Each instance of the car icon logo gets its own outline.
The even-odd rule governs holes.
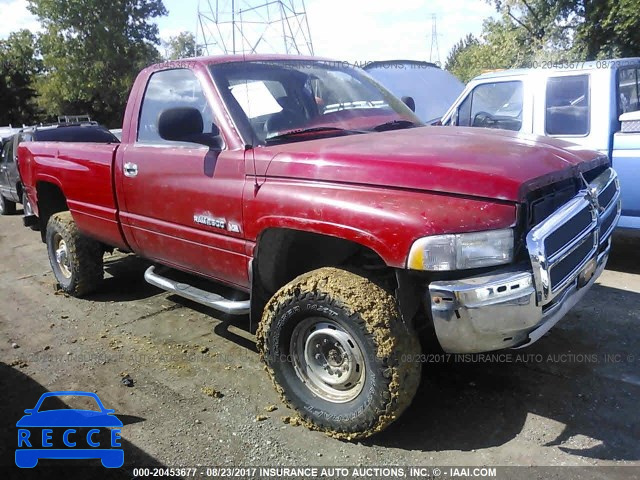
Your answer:
[[[124,462],[124,453],[120,443],[120,428],[124,425],[114,414],[114,410],[106,409],[95,393],[78,391],[45,392],[40,398],[33,409],[27,409],[24,416],[17,422],[18,434],[18,446],[15,452],[15,464],[21,468],[34,468],[40,459],[100,459],[105,468],[120,468]],[[78,409],[40,410],[46,398],[63,396],[88,397],[94,400],[100,410]]]

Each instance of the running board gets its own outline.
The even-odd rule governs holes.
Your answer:
[[[188,284],[176,282],[165,277],[159,275],[154,271],[155,267],[151,266],[145,271],[144,278],[148,283],[174,294],[231,315],[244,315],[250,313],[250,300],[235,301],[227,299],[219,295],[195,287]]]

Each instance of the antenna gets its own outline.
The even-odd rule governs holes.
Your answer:
[[[313,56],[314,52],[304,0],[261,0],[260,4],[255,0],[199,0],[196,39],[197,46],[207,55],[228,54],[281,53]]]
[[[440,56],[438,43],[437,22],[437,18],[436,14],[432,14],[432,25],[431,42],[429,58],[429,62],[434,63],[439,66],[440,64]],[[435,59],[434,56],[434,49],[435,51]]]

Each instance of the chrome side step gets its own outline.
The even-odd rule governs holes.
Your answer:
[[[231,315],[244,315],[250,313],[250,300],[233,301],[225,298],[217,294],[206,291],[184,283],[180,283],[161,276],[155,273],[155,267],[151,266],[145,272],[144,277],[147,282],[153,285],[169,292],[180,296],[201,304]]]

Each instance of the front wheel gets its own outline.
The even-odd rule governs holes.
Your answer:
[[[416,334],[401,321],[394,297],[367,278],[337,268],[323,268],[298,277],[279,290],[266,305],[257,334],[259,348],[268,372],[286,404],[296,410],[308,427],[325,432],[334,437],[349,440],[364,438],[382,430],[395,421],[411,402],[419,386],[421,366],[416,360],[420,352],[420,346]]]
[[[99,243],[83,235],[79,232],[70,212],[54,213],[47,222],[46,241],[49,259],[55,276],[62,290],[71,295],[79,297],[92,292],[98,287],[103,278],[103,249]]]
[[[16,210],[16,203],[12,201],[7,199],[3,196],[0,193],[0,215],[10,215],[15,214]]]

